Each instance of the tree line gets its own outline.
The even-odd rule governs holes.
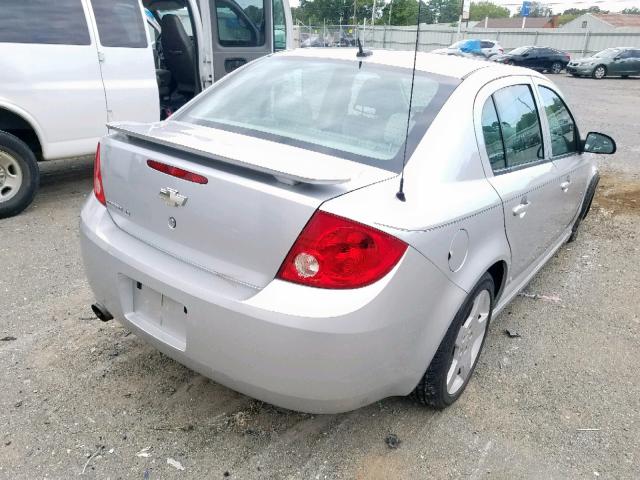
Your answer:
[[[376,2],[375,11],[373,13],[373,0],[301,0],[298,8],[292,8],[294,23],[301,23],[305,25],[332,25],[345,24],[362,23],[365,19],[369,24],[373,15],[376,24],[403,25],[415,25],[417,20],[419,3],[420,2],[420,23],[443,23],[456,24],[461,13],[461,0],[380,0]],[[512,16],[510,10],[489,1],[472,2],[470,6],[470,21],[479,21],[485,18],[507,18]],[[585,13],[609,13],[596,6],[585,9],[570,8],[560,14],[559,23],[563,24]],[[530,8],[529,17],[546,17],[553,14],[552,9],[542,1],[532,1]],[[640,9],[635,7],[625,9],[620,13],[640,14]],[[519,7],[513,17],[521,16]]]

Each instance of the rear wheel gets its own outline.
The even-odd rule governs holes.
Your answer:
[[[560,74],[563,68],[563,64],[560,62],[554,62],[551,67],[551,72],[555,74]]]
[[[11,134],[0,131],[0,218],[6,218],[17,214],[24,210],[33,200],[39,184],[39,170],[35,155],[23,141]]]
[[[487,334],[494,303],[494,281],[489,273],[485,273],[456,315],[427,370],[411,395],[421,403],[435,408],[442,409],[452,404],[460,397],[467,385],[475,368]]]
[[[592,76],[597,79],[601,79],[605,77],[607,73],[607,68],[603,65],[599,65],[595,67],[593,71]]]

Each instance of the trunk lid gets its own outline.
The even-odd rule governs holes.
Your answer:
[[[261,288],[274,278],[283,260],[302,229],[318,207],[325,201],[348,192],[397,175],[393,172],[283,144],[200,126],[173,122],[165,122],[158,124],[127,124],[109,125],[116,132],[101,142],[102,177],[109,213],[118,227],[142,241],[171,255],[229,280]],[[201,184],[182,179],[154,169],[147,164],[148,159],[206,177],[207,183]],[[175,191],[178,198],[185,197],[184,203],[167,201],[167,192]]]

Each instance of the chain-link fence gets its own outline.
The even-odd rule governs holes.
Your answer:
[[[589,55],[610,47],[640,47],[640,32],[587,32],[564,31],[560,29],[472,29],[459,31],[450,27],[436,27],[424,24],[420,28],[419,50],[428,51],[449,46],[458,40],[473,38],[496,40],[507,51],[522,46],[545,46],[565,51],[575,58]],[[398,50],[412,50],[415,45],[416,26],[388,26],[336,25],[309,26],[299,25],[294,29],[294,44],[299,47],[354,47],[358,35],[365,47]]]

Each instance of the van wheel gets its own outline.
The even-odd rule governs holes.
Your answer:
[[[487,334],[493,308],[495,287],[493,278],[489,273],[485,273],[476,286],[468,296],[465,302],[456,315],[425,374],[413,391],[411,396],[421,403],[438,409],[442,409],[454,403],[461,395],[469,382],[478,360]]]
[[[33,200],[39,185],[39,169],[35,155],[23,141],[11,134],[0,131],[0,219],[16,215],[25,209]]]

